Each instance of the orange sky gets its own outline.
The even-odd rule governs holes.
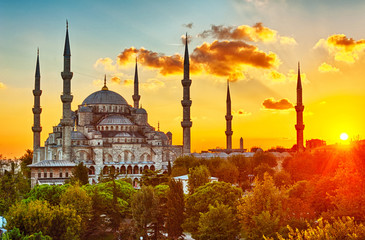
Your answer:
[[[296,142],[295,117],[296,92],[297,62],[301,62],[303,89],[305,139],[320,138],[331,144],[340,141],[339,135],[345,131],[351,139],[364,138],[365,72],[365,35],[359,27],[364,25],[364,4],[356,1],[350,4],[339,3],[329,10],[330,2],[315,3],[308,7],[300,1],[294,3],[283,1],[229,1],[225,6],[217,1],[215,6],[209,6],[209,14],[197,16],[202,3],[186,2],[181,5],[157,7],[143,0],[144,5],[138,11],[132,8],[133,2],[123,8],[120,16],[113,11],[114,7],[93,2],[86,10],[88,14],[82,15],[77,9],[83,7],[76,5],[69,11],[65,8],[54,16],[49,13],[38,18],[32,18],[27,22],[25,13],[9,3],[0,12],[0,20],[9,24],[0,27],[0,31],[4,34],[0,43],[0,125],[0,153],[7,157],[20,157],[27,149],[32,147],[33,94],[36,49],[40,46],[41,86],[43,92],[41,99],[42,112],[41,119],[43,144],[54,125],[58,124],[62,114],[60,97],[62,90],[62,53],[64,37],[64,19],[69,18],[73,77],[72,81],[73,111],[91,93],[101,89],[103,74],[107,74],[109,89],[118,92],[131,104],[133,91],[132,84],[135,56],[139,58],[139,71],[141,103],[148,113],[149,123],[156,128],[159,121],[161,131],[173,132],[173,144],[182,144],[182,106],[181,66],[184,49],[181,39],[187,30],[190,42],[192,118],[192,151],[199,151],[217,147],[225,147],[225,116],[226,81],[230,80],[233,117],[233,148],[239,148],[239,138],[243,137],[245,147],[259,146],[265,149],[275,146],[291,147]],[[61,6],[37,4],[44,9],[31,8],[30,12],[36,15],[48,9],[54,10]],[[128,17],[141,10],[146,15],[130,22]],[[148,17],[149,9],[155,9],[160,14],[154,18]],[[105,13],[98,22],[91,17],[97,15],[97,9]],[[189,10],[187,15],[180,13],[179,8]],[[165,8],[172,12],[161,11]]]

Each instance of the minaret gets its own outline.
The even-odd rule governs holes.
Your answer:
[[[181,123],[181,125],[183,129],[183,154],[189,154],[191,151],[191,138],[190,129],[192,126],[192,122],[190,118],[190,109],[192,102],[190,99],[190,89],[191,83],[189,71],[189,63],[188,42],[188,37],[186,33],[185,49],[184,64],[184,77],[182,81],[181,81],[183,88],[183,99],[181,103],[183,107],[183,120]]]
[[[304,151],[303,138],[303,132],[305,125],[304,127],[303,120],[303,113],[304,107],[302,101],[302,88],[300,72],[300,65],[298,61],[298,70],[297,89],[297,104],[295,107],[295,109],[297,113],[297,123],[295,126],[297,133],[297,150],[298,152],[302,152]]]
[[[71,60],[71,55],[69,42],[68,27],[68,23],[66,20],[66,34],[64,52],[63,57],[64,55],[64,68],[61,74],[63,81],[63,92],[61,96],[61,99],[63,103],[63,117],[61,120],[61,124],[63,128],[62,133],[62,160],[71,161],[71,133],[73,126],[73,121],[72,117],[71,104],[73,97],[71,94],[71,81],[73,74],[70,70],[71,70],[70,62]]]
[[[229,82],[227,79],[227,89],[226,108],[226,117],[225,115],[226,123],[226,132],[225,130],[226,138],[226,148],[227,152],[230,152],[232,149],[232,134],[233,134],[231,122],[232,122],[233,117],[231,113],[231,102],[229,86]]]
[[[134,83],[134,95],[132,96],[134,103],[134,108],[139,108],[139,101],[141,96],[139,94],[139,83],[138,78],[137,61],[137,57],[136,60],[135,70]]]
[[[40,75],[39,54],[39,48],[37,51],[37,58],[35,76],[35,86],[33,91],[34,99],[34,106],[32,110],[34,115],[34,123],[32,128],[33,134],[33,152],[35,152],[40,146],[40,134],[42,130],[42,128],[40,122],[40,117],[42,110],[40,106],[40,97],[42,93],[42,91],[40,88]]]

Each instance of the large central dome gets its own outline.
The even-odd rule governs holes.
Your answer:
[[[97,104],[113,104],[124,105],[128,105],[127,101],[120,95],[118,93],[108,90],[103,89],[103,90],[98,91],[93,93],[86,98],[83,102],[82,105]]]

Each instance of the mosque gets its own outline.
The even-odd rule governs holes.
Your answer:
[[[132,179],[135,186],[144,169],[167,171],[168,166],[179,156],[183,155],[183,146],[172,145],[172,133],[157,130],[148,123],[148,115],[146,110],[140,107],[139,85],[137,63],[135,67],[133,105],[129,105],[125,98],[116,92],[109,90],[104,77],[104,85],[101,90],[91,94],[79,105],[76,111],[71,111],[71,103],[73,99],[71,92],[71,80],[73,76],[71,69],[71,54],[68,30],[67,25],[64,52],[64,68],[61,74],[63,81],[63,91],[61,98],[63,105],[63,116],[59,124],[53,127],[53,131],[48,137],[43,146],[40,145],[40,134],[42,130],[40,122],[40,117],[42,110],[40,106],[40,97],[42,93],[40,86],[40,75],[39,52],[37,54],[37,59],[35,76],[34,101],[33,112],[34,116],[33,135],[33,161],[31,165],[31,186],[38,184],[61,184],[72,175],[72,170],[78,163],[82,162],[89,168],[89,179],[90,183],[97,182],[100,174],[107,175],[111,170],[120,173],[119,177],[128,177]],[[189,147],[184,149],[184,153],[190,153],[190,108],[189,110],[189,117],[184,116],[183,124],[187,130],[184,136],[188,136]],[[184,105],[191,103],[189,91],[185,92],[186,101],[182,101]],[[189,71],[189,65],[186,70]]]

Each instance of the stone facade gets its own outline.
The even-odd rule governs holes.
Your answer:
[[[48,171],[42,165],[36,166],[43,161],[65,161],[76,164],[83,162],[89,169],[90,182],[98,181],[99,174],[107,174],[110,169],[114,169],[119,172],[121,177],[129,177],[134,180],[140,177],[143,170],[146,169],[167,171],[168,162],[173,162],[177,157],[182,155],[182,146],[172,146],[172,134],[158,131],[148,124],[148,115],[146,109],[139,108],[138,79],[135,83],[135,94],[138,98],[134,97],[134,107],[130,106],[122,96],[114,91],[110,91],[106,85],[106,78],[102,90],[90,94],[78,107],[77,111],[70,111],[69,106],[72,100],[71,89],[70,55],[71,57],[67,29],[64,59],[65,66],[62,75],[64,82],[64,90],[61,99],[64,105],[63,110],[63,117],[58,125],[53,127],[53,132],[49,134],[44,147],[35,147],[32,168],[32,174],[34,174],[34,183],[40,183],[37,179],[38,171]],[[53,177],[58,176],[56,173]]]

